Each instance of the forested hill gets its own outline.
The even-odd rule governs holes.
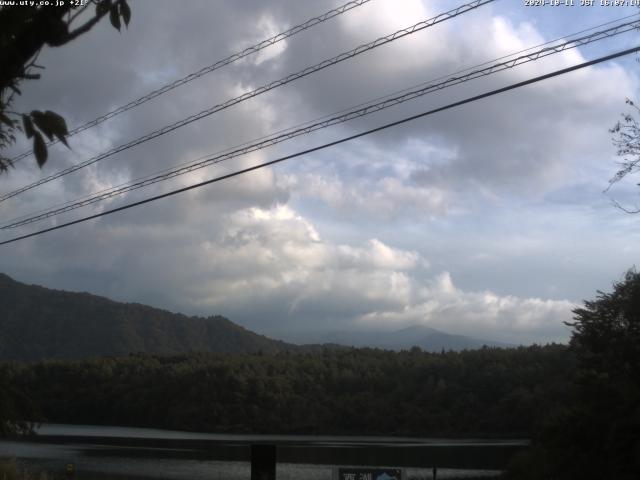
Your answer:
[[[138,304],[119,303],[106,298],[85,293],[75,293],[48,289],[40,286],[22,284],[0,273],[0,360],[32,361],[49,358],[64,358],[75,359],[96,356],[114,356],[140,352],[164,354],[177,354],[193,351],[230,353],[275,352],[296,347],[280,341],[273,340],[245,329],[220,316],[204,318],[187,316]]]
[[[428,353],[417,348],[398,352],[369,349],[326,349],[313,353],[286,352],[274,354],[234,355],[209,353],[173,356],[142,355],[74,361],[47,361],[31,364],[0,364],[0,386],[4,377],[9,391],[21,392],[30,401],[17,403],[17,416],[56,423],[133,426],[224,433],[312,434],[430,436],[468,436],[529,437],[544,418],[560,405],[565,405],[575,361],[568,347],[560,345],[506,349],[487,348],[462,352]]]

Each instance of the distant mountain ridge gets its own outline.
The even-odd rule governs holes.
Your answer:
[[[256,334],[221,316],[201,317],[191,317],[135,303],[123,303],[87,293],[78,293],[48,289],[44,287],[20,283],[0,272],[0,360],[33,361],[49,358],[79,359],[94,356],[115,356],[136,353],[180,354],[195,351],[230,353],[254,353],[260,351],[269,353],[298,348],[297,346]]]
[[[315,343],[301,346],[269,338],[246,329],[221,316],[192,317],[136,303],[124,303],[87,293],[70,292],[21,283],[0,272],[0,360],[31,361],[46,359],[77,359],[102,356],[121,356],[133,353],[176,354],[195,352],[240,353],[273,353],[288,350],[320,351],[324,348],[367,347],[391,350],[406,350],[416,346],[426,351],[477,349],[483,347],[513,347],[510,344],[445,333],[426,326],[417,325],[394,331],[358,330],[329,332],[315,339]]]
[[[435,352],[452,350],[456,351],[480,348],[484,346],[506,348],[515,346],[510,344],[466,336],[445,333],[427,326],[415,325],[395,331],[369,330],[338,331],[329,333],[321,338],[321,343],[333,343],[345,346],[382,348],[392,350],[405,350],[416,346],[426,351]]]

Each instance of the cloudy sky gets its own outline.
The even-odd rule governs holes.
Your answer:
[[[19,281],[74,291],[83,291],[195,315],[221,314],[258,332],[286,339],[311,340],[324,331],[359,328],[396,329],[419,323],[450,332],[515,343],[567,341],[571,309],[617,280],[640,259],[640,216],[626,215],[612,206],[610,196],[631,207],[639,203],[634,178],[602,194],[618,165],[608,129],[618,121],[627,97],[640,99],[638,55],[616,60],[454,109],[239,177],[82,224],[0,247],[0,270]],[[523,0],[500,0],[274,90],[4,202],[0,211],[3,222],[162,170],[461,70],[638,12],[634,7],[526,7]],[[17,110],[48,109],[63,114],[70,126],[78,125],[159,87],[343,3],[338,0],[133,1],[131,27],[119,34],[106,21],[64,48],[43,50],[38,62],[46,67],[41,81],[25,83]],[[41,172],[30,157],[0,179],[0,191],[8,192],[161,127],[382,36],[434,16],[459,4],[450,0],[374,0],[234,64],[203,77],[70,139],[71,151],[59,145],[50,148],[50,159]],[[638,31],[424,96],[418,100],[51,219],[0,234],[4,240],[308,148],[496,88],[637,45]],[[27,145],[21,140],[12,152],[21,153]]]

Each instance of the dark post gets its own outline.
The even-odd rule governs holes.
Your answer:
[[[251,447],[251,480],[276,480],[276,445],[254,444]]]

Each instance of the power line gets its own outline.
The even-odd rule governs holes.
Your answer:
[[[208,154],[193,160],[176,165],[112,187],[108,187],[96,192],[83,196],[78,199],[59,203],[56,205],[14,218],[0,229],[12,228],[33,222],[23,222],[23,220],[31,220],[36,221],[50,216],[54,214],[62,213],[130,191],[128,186],[134,186],[131,191],[141,187],[136,186],[143,181],[151,180],[178,168],[192,165],[213,155],[219,155],[279,134],[293,130],[323,120],[328,119],[339,114],[351,111],[357,108],[371,105],[375,102],[388,99],[440,80],[471,71],[480,67],[530,51],[534,49],[552,44],[564,39],[569,39],[577,35],[588,32],[631,18],[640,16],[640,14],[632,14],[606,22],[515,52],[462,69],[450,74],[441,76],[419,84],[341,110],[328,115],[322,116],[270,134],[224,149],[213,154]],[[625,32],[618,30],[632,23],[627,23],[593,34],[595,35],[610,34],[610,36]],[[582,40],[582,38],[570,40],[572,42]],[[47,213],[46,217],[39,217],[42,213]],[[598,41],[602,38],[594,38],[593,42]]]
[[[196,159],[181,163],[175,166],[164,169],[115,186],[105,188],[87,195],[83,195],[80,199],[62,202],[54,205],[55,208],[69,205],[105,192],[111,191],[131,184],[169,171],[177,167],[185,166],[206,159],[212,155],[220,154],[278,134],[308,125],[357,108],[366,106],[418,88],[440,80],[446,79],[478,68],[505,59],[542,47],[588,32],[634,17],[640,16],[640,14],[632,14],[612,20],[560,37],[499,57],[465,68],[449,74],[440,76],[373,99],[340,110],[284,129],[278,130],[269,134],[224,149],[211,154],[202,155]],[[24,219],[30,216],[39,214],[48,211],[48,207],[13,219],[12,222]]]
[[[457,75],[482,67],[491,63],[506,59],[542,47],[588,32],[631,18],[640,16],[639,12],[596,25],[592,27],[544,42],[500,57],[488,60],[470,67],[467,67],[450,74],[440,76],[393,93],[385,95],[361,104],[344,109],[336,113],[341,113],[350,109],[366,105],[375,101],[385,99],[397,94],[409,91],[430,83],[448,78],[452,76]],[[331,116],[332,114],[321,117],[317,120]]]
[[[502,93],[581,69],[590,66],[640,51],[640,45],[632,48],[621,51],[586,62],[513,84],[478,95],[396,121],[334,141],[302,151],[253,166],[228,174],[152,197],[136,202],[62,224],[0,242],[1,246],[77,224],[158,200],[237,176],[291,159],[321,150],[396,126],[424,117],[470,103]]]
[[[390,98],[428,84],[473,70],[483,66],[527,52],[588,32],[634,17],[638,17],[640,14],[630,14],[566,35],[505,55],[465,68],[449,74],[440,76],[383,96],[355,105],[340,110],[293,126],[285,129],[278,130],[267,135],[232,146],[216,152],[215,155],[230,151],[257,141],[265,139],[271,136],[314,123],[357,108],[366,106],[378,101]],[[56,209],[69,206],[107,192],[110,192],[143,180],[150,179],[155,176],[168,172],[175,168],[185,166],[205,159],[215,154],[207,154],[194,159],[138,178],[85,195],[78,199],[58,203],[52,206]],[[50,211],[50,207],[28,214],[22,215],[9,221],[11,223],[17,222]],[[8,228],[9,224],[4,226],[0,228]]]
[[[262,86],[258,88],[169,125],[161,128],[127,143],[111,149],[103,153],[30,184],[8,193],[0,196],[0,203],[19,194],[78,170],[118,153],[168,133],[244,101],[336,64],[378,47],[394,41],[455,17],[496,0],[475,0],[429,19],[357,47],[351,50],[290,75]]]
[[[622,34],[640,27],[640,20],[635,20],[549,47],[480,69],[458,76],[453,76],[442,82],[427,85],[415,90],[404,91],[401,95],[386,98],[379,102],[370,104],[327,119],[286,130],[282,133],[264,137],[258,141],[229,149],[223,153],[198,161],[194,161],[182,166],[175,167],[154,175],[150,175],[111,189],[106,189],[74,202],[69,202],[63,206],[15,219],[0,227],[2,230],[19,227],[79,208],[182,175],[243,155],[272,146],[299,136],[365,116],[446,88],[508,69],[574,48]]]
[[[174,89],[214,71],[282,41],[310,28],[362,5],[371,0],[353,0],[339,7],[312,18],[283,32],[277,34],[245,49],[240,52],[232,54],[227,57],[188,75],[165,85],[143,96],[79,126],[69,132],[68,137],[98,125],[118,115],[136,107]],[[29,150],[9,160],[13,164],[32,154],[33,150]],[[59,143],[57,139],[47,142],[47,146]]]
[[[385,97],[385,101],[375,105],[371,101],[367,107],[359,110],[351,111],[346,114],[313,124],[306,122],[304,128],[293,127],[282,131],[287,133],[276,137],[276,134],[260,138],[268,140],[252,144],[245,143],[243,148],[232,147],[213,158],[207,158],[202,162],[195,160],[174,168],[164,170],[115,187],[102,190],[79,200],[65,203],[53,209],[47,209],[15,219],[0,228],[5,229],[21,226],[72,210],[162,181],[217,163],[288,140],[296,136],[313,132],[313,131],[366,115],[418,97],[428,93],[490,74],[569,49],[581,46],[632,30],[640,25],[636,21],[623,24],[579,38],[498,64],[479,71],[472,72],[462,77],[451,77],[445,82],[414,91],[404,90],[405,94],[394,98]],[[486,62],[480,65],[485,65],[490,62]]]

